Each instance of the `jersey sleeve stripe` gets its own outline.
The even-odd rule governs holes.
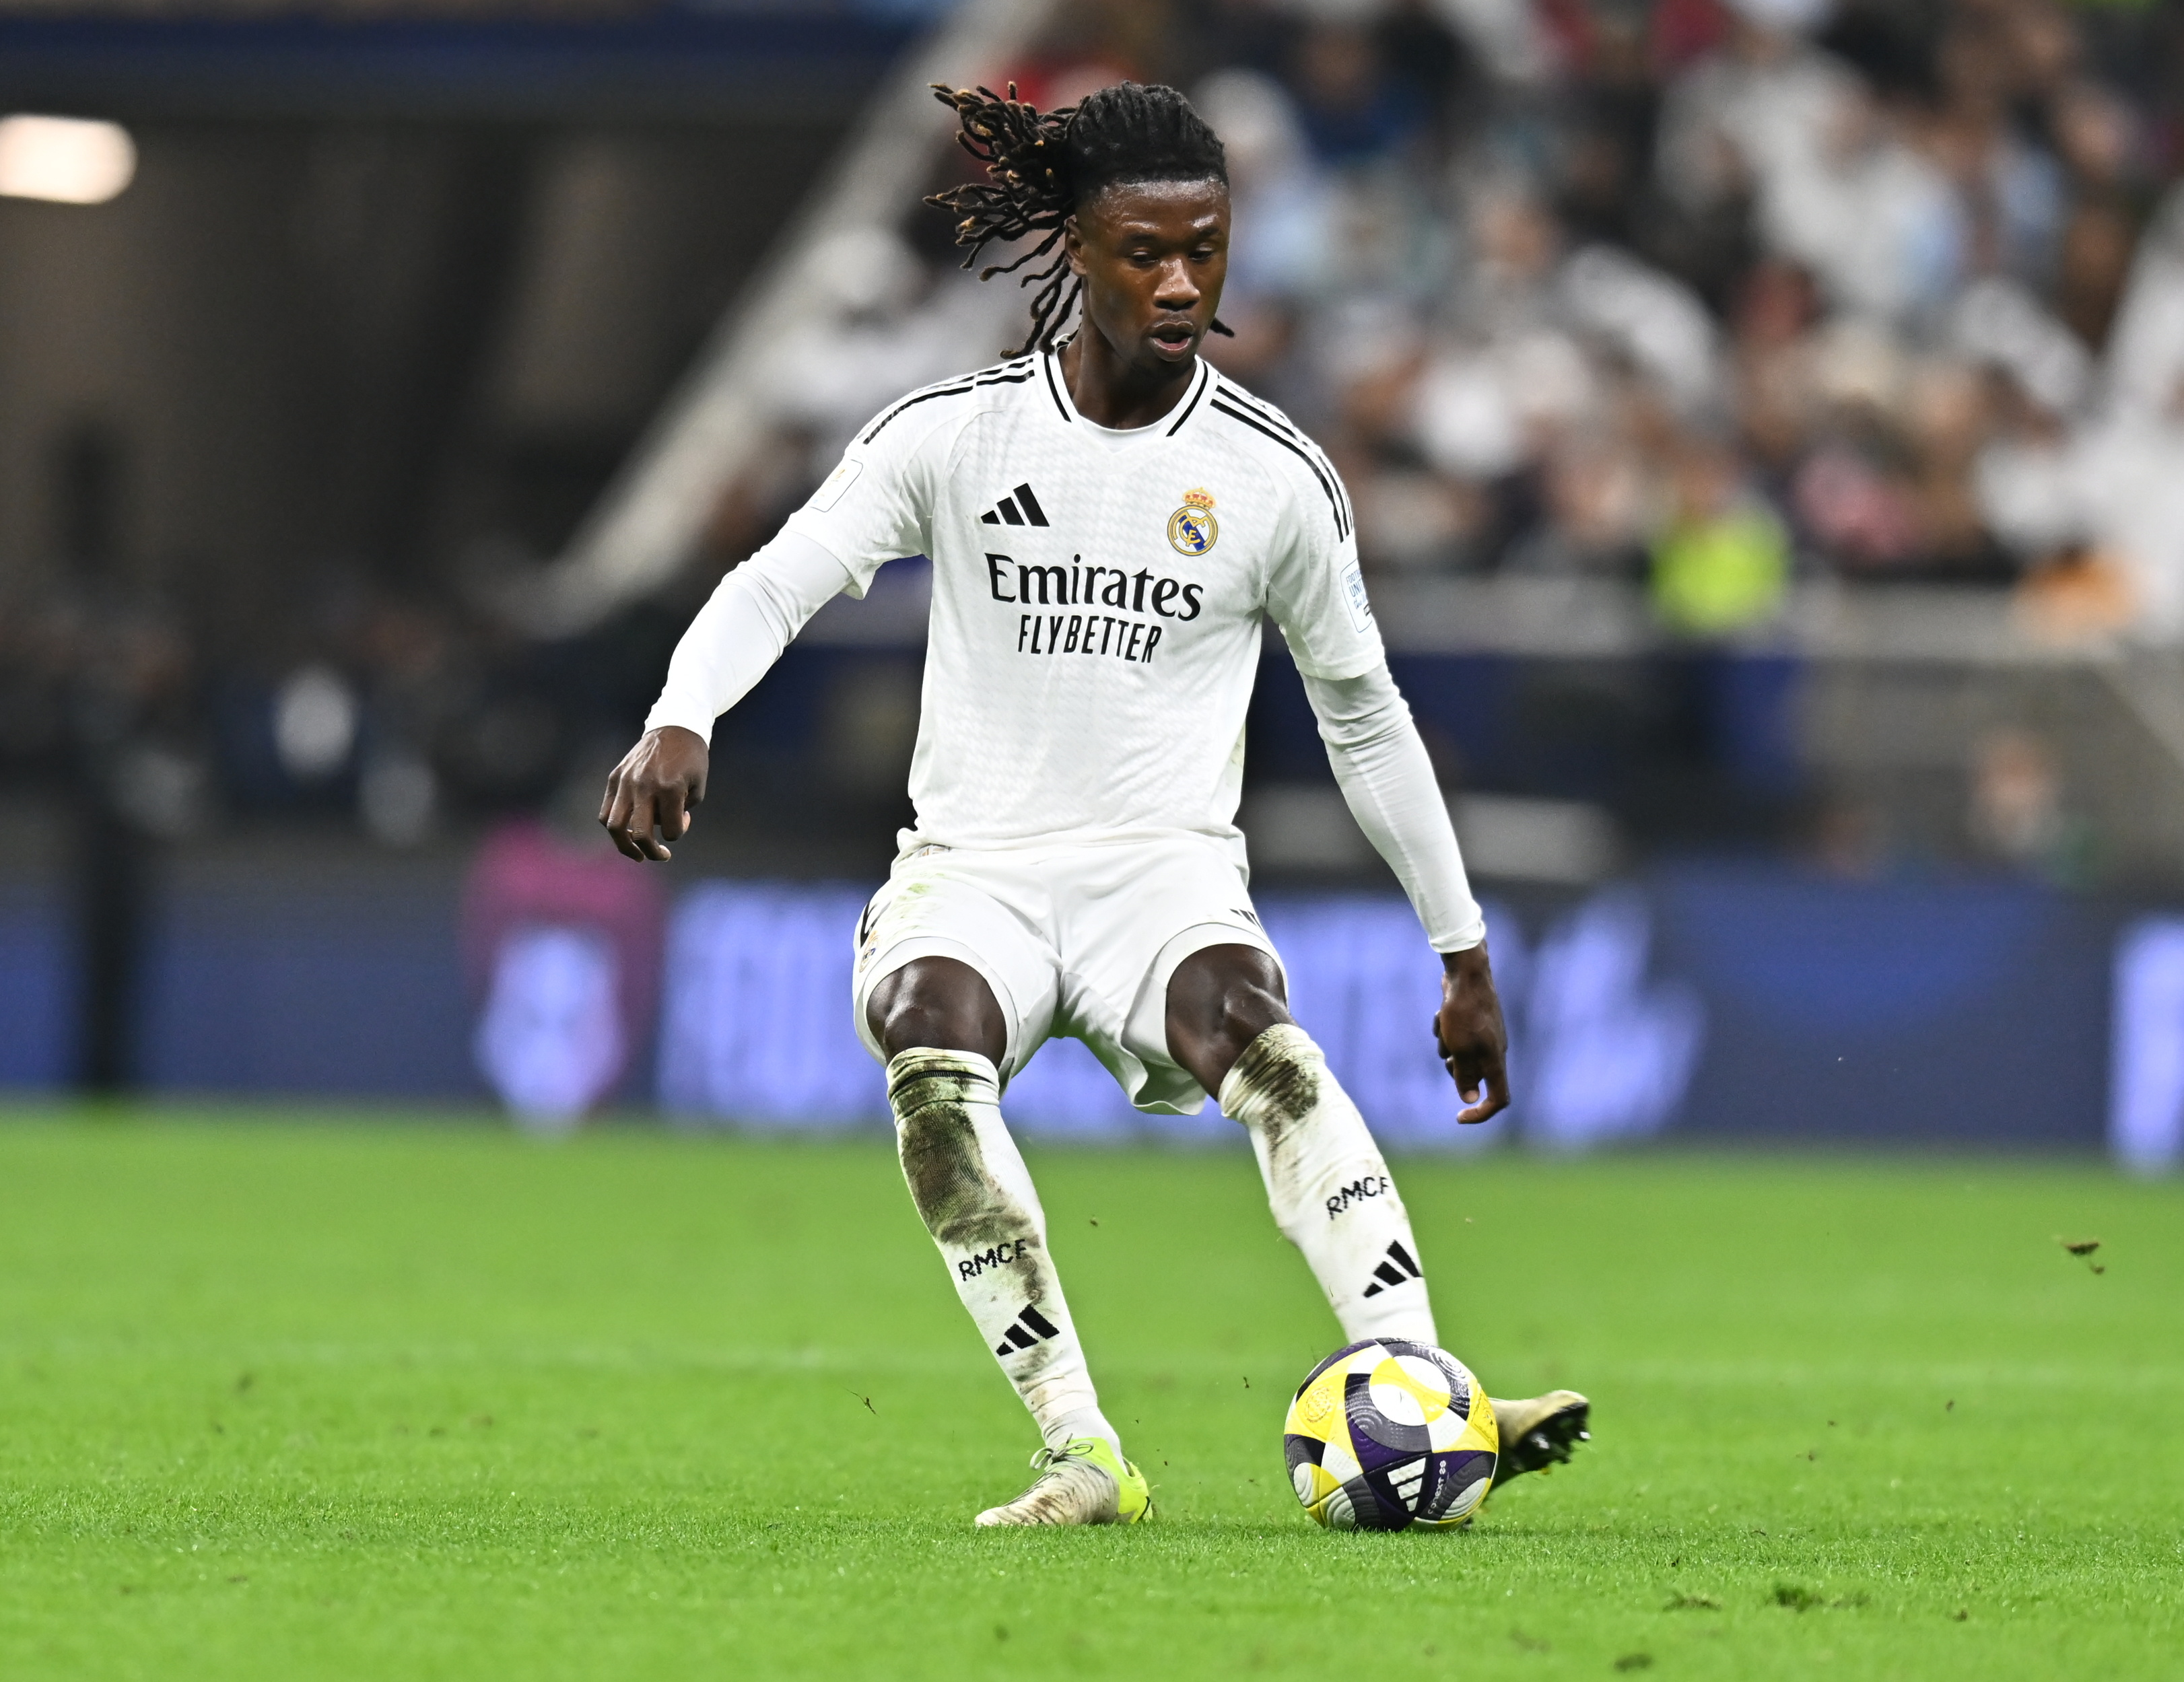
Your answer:
[[[1230,402],[1245,408],[1308,452],[1327,471],[1342,503],[1345,516],[1354,526],[1354,512],[1351,508],[1346,487],[1323,450],[1279,410],[1224,380],[1221,394]]]
[[[1269,404],[1257,398],[1234,382],[1223,380],[1220,396],[1228,403],[1247,409],[1284,435],[1299,443],[1309,444],[1311,441],[1286,415]]]
[[[977,388],[1006,383],[1021,383],[1033,377],[1030,369],[1014,374],[1003,371],[1013,365],[1005,364],[983,374],[961,378],[919,392],[905,398],[885,413],[859,440],[860,444],[870,443],[889,423],[911,406],[933,398],[969,394]]]
[[[964,380],[944,386],[931,388],[906,398],[883,414],[859,440],[860,444],[869,444],[888,424],[909,408],[922,402],[942,397],[968,393],[973,387],[972,381]]]
[[[1212,404],[1213,409],[1254,429],[1297,455],[1318,478],[1329,499],[1334,517],[1338,536],[1346,538],[1351,534],[1346,509],[1335,489],[1333,479],[1304,448],[1241,409],[1232,407],[1217,396]]]
[[[1308,452],[1329,474],[1343,502],[1346,514],[1354,526],[1354,513],[1351,510],[1346,487],[1322,448],[1282,412],[1232,383],[1223,381],[1222,393],[1228,401],[1246,409]]]

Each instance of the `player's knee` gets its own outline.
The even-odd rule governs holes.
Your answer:
[[[1235,1057],[1273,1026],[1288,1024],[1291,1020],[1282,998],[1273,988],[1256,978],[1232,987],[1222,998],[1217,1035],[1232,1066]]]
[[[1272,1027],[1291,1022],[1283,995],[1279,972],[1270,956],[1257,949],[1239,945],[1212,948],[1195,955],[1178,967],[1168,989],[1166,1026],[1171,1054],[1210,1091],[1217,1093],[1245,1049]]]
[[[943,1002],[926,998],[911,997],[900,1000],[883,1011],[876,1006],[872,1014],[875,1034],[891,1059],[908,1050],[928,1049],[956,1050],[973,1049],[963,1043],[968,1036],[963,1014]]]
[[[914,961],[883,978],[874,989],[867,1010],[867,1023],[886,1055],[891,1059],[907,1050],[924,1049],[973,1051],[997,1065],[1006,1053],[1006,1021],[989,985],[976,970],[957,960],[937,957]]]

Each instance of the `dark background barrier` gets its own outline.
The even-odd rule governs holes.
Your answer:
[[[2109,1125],[2111,976],[2119,940],[2140,918],[2131,908],[2013,881],[1833,881],[1780,866],[1713,860],[1674,862],[1587,889],[1484,884],[1513,1038],[1520,1103],[1507,1132],[1552,1149],[1648,1136],[2096,1150]],[[476,995],[464,977],[457,933],[465,856],[391,860],[326,838],[170,859],[159,866],[140,973],[133,1073],[153,1094],[351,1096],[478,1100],[488,1095],[471,1052]],[[621,1089],[621,1102],[666,1106],[692,1120],[829,1127],[880,1121],[878,1074],[849,1032],[848,972],[853,920],[872,883],[757,884],[683,876],[664,968],[663,1049],[641,1055]],[[1437,972],[1407,905],[1390,892],[1301,892],[1273,882],[1257,898],[1291,967],[1295,1005],[1383,1130],[1411,1148],[1462,1145],[1442,1122],[1451,1107],[1424,1036]],[[16,880],[0,905],[0,1077],[19,1091],[65,1084],[83,1026],[67,921],[34,881]],[[1133,1116],[1076,1047],[1042,1053],[1016,1098],[1034,1132],[1160,1132],[1166,1122]]]
[[[1676,1126],[1680,1132],[1721,1137],[1800,1137],[1861,1143],[2095,1148],[2103,1135],[2109,1019],[2108,982],[2118,916],[2111,908],[2020,883],[1822,883],[1749,866],[1663,870],[1651,885],[1660,913],[1663,966],[1691,980],[1708,1003],[1708,1044]]]

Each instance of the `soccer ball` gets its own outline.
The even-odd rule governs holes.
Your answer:
[[[1440,1348],[1401,1339],[1383,1339],[1353,1344],[1321,1361],[1299,1388],[1284,1418],[1284,1450],[1293,1486],[1307,1514],[1329,1529],[1391,1530],[1410,1527],[1453,1529],[1468,1521],[1490,1489],[1498,1459],[1498,1429],[1491,1402],[1465,1365]]]

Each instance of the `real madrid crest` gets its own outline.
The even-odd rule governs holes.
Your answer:
[[[1167,526],[1167,537],[1173,548],[1181,554],[1195,556],[1206,554],[1214,545],[1218,537],[1218,525],[1213,513],[1215,499],[1210,492],[1194,488],[1184,493],[1182,506],[1173,514]]]

